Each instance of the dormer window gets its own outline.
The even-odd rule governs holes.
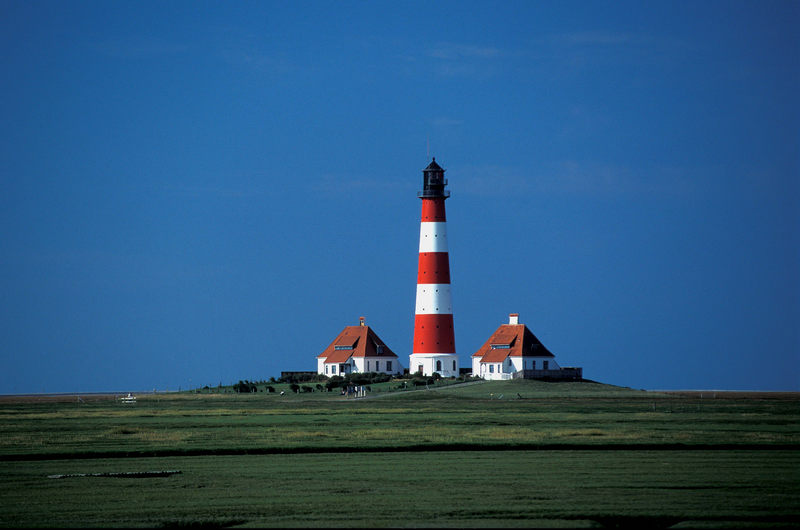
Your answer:
[[[376,352],[379,356],[380,355],[384,354],[384,345],[379,345],[376,345]]]
[[[496,349],[510,349],[510,344],[492,344],[491,347],[491,349],[495,350]]]
[[[351,350],[352,348],[351,346],[343,345],[338,345],[334,346],[335,351],[336,350]]]

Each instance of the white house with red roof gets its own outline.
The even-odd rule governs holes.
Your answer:
[[[391,374],[402,374],[404,369],[398,360],[398,356],[392,352],[370,327],[366,325],[364,317],[360,317],[360,322],[358,326],[346,326],[327,348],[317,356],[318,368],[317,373],[322,375],[331,376],[338,375],[343,376],[350,373],[361,373],[376,372]]]
[[[582,376],[582,368],[563,368],[556,362],[555,357],[524,324],[519,324],[519,313],[510,313],[508,324],[501,325],[472,357],[472,374],[489,380],[501,380],[515,378],[544,379],[571,379],[580,380]]]

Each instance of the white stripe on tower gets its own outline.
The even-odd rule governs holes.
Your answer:
[[[425,222],[421,222],[419,252],[448,252],[447,244],[446,222]],[[445,207],[442,202],[442,209]]]
[[[452,306],[451,299],[450,284],[418,284],[417,287],[415,314],[452,314]]]

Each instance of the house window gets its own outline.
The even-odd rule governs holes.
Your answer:
[[[510,344],[492,344],[491,347],[491,349],[510,349]]]
[[[379,364],[380,366],[380,361],[376,361],[376,365],[375,369],[376,373],[378,371],[380,371]]]
[[[491,365],[490,363],[489,367],[489,371],[490,373],[494,373],[494,365]]]
[[[369,372],[370,370],[370,365],[369,361],[366,361],[366,371]]]
[[[531,364],[531,369],[536,369],[536,362],[534,359]]]
[[[333,348],[335,348],[335,350],[351,350],[352,348],[351,346],[345,345],[337,345]]]
[[[549,361],[545,360],[544,362],[543,360],[543,368],[544,370],[548,370],[549,368]]]
[[[384,353],[384,345],[377,345],[376,347],[376,351],[378,355],[380,355]]]
[[[441,371],[442,367],[441,361],[439,360],[437,360],[436,363],[436,372]]]
[[[392,369],[392,362],[390,361],[386,361],[386,369],[387,371],[391,371]]]
[[[335,374],[336,374],[336,366],[334,365],[332,367],[331,365],[331,370],[332,372],[330,373]]]
[[[456,362],[457,361],[453,360],[453,370],[455,373],[456,369]]]

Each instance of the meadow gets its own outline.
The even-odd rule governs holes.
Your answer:
[[[527,380],[468,384],[400,392],[389,383],[358,400],[332,392],[253,394],[204,393],[138,394],[136,404],[124,404],[114,398],[0,399],[0,527],[139,526],[149,527],[216,526],[345,526],[356,527],[574,526],[725,527],[794,527],[800,523],[800,396],[791,393],[649,392],[594,383],[548,383]],[[181,471],[168,476],[48,476],[153,471]]]

